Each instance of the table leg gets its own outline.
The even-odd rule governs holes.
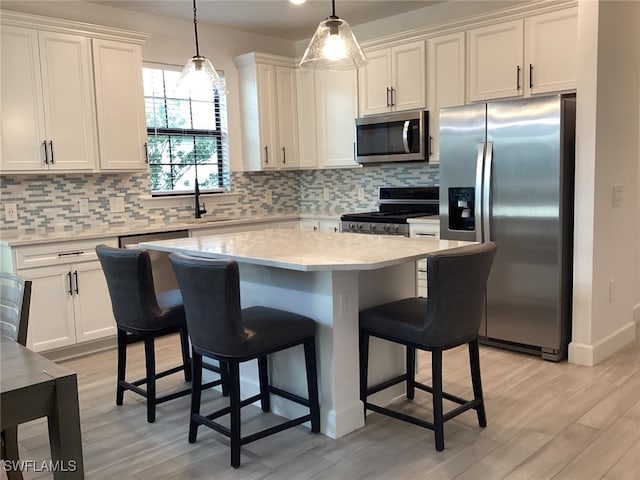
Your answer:
[[[56,378],[56,387],[53,412],[48,418],[49,434],[52,458],[55,466],[54,479],[84,479],[84,473],[80,421],[76,374]]]

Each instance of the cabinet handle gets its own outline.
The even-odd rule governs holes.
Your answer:
[[[43,145],[44,155],[44,162],[47,166],[49,164],[48,155],[47,145],[47,141],[45,140],[43,140],[42,145]]]
[[[388,86],[386,89],[386,107],[390,107],[391,106],[390,95],[390,89]]]
[[[78,274],[77,270],[75,271],[74,272],[75,289],[75,293],[78,294],[79,294]]]
[[[148,144],[148,143],[145,142],[143,146],[144,149],[145,161],[146,164],[149,164]]]
[[[70,271],[67,273],[68,281],[68,293],[69,295],[73,295],[72,280],[71,272]]]
[[[517,69],[517,90],[519,91],[521,89],[520,82],[520,76],[521,68],[518,64]]]
[[[76,251],[72,252],[58,253],[58,257],[72,256],[76,256],[84,254],[84,251]]]
[[[338,227],[334,227],[334,232],[337,233],[339,232],[339,228]]]
[[[432,156],[432,142],[433,138],[430,134],[428,141],[428,156]]]
[[[317,226],[313,226],[313,230],[314,232],[318,230],[318,227]]]
[[[266,146],[264,147],[265,155],[265,164],[268,164],[269,163],[268,156],[268,146]]]
[[[533,66],[531,63],[529,66],[529,87],[530,89],[533,88],[533,82],[532,78],[533,70]]]
[[[395,106],[395,88],[393,87],[390,88],[391,96],[390,94],[391,100],[390,105],[393,106]]]
[[[283,164],[286,164],[286,147],[283,146],[281,149],[283,154]]]
[[[53,142],[51,139],[49,142],[50,152],[50,156],[52,166],[54,163],[54,155]]]

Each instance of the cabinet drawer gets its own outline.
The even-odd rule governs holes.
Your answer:
[[[103,243],[113,247],[118,247],[117,237],[113,238],[62,242],[58,242],[50,244],[45,244],[24,246],[15,248],[15,255],[16,267],[18,270],[28,268],[57,265],[73,262],[75,263],[96,260],[95,246]]]

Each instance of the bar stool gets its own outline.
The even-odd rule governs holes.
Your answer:
[[[183,297],[193,355],[193,376],[191,410],[188,440],[192,443],[196,442],[198,426],[205,425],[230,438],[231,446],[231,467],[239,468],[241,446],[300,424],[311,421],[311,432],[320,432],[320,418],[316,366],[315,335],[315,322],[310,318],[277,309],[260,306],[240,309],[239,265],[234,261],[197,258],[174,253],[168,255],[174,269]],[[308,400],[269,384],[268,355],[299,345],[304,346]],[[274,394],[309,408],[309,414],[298,417],[243,437],[241,433],[241,408],[260,400],[262,410],[267,413],[270,409],[270,394]],[[226,384],[230,399],[229,406],[206,415],[200,414],[202,384],[202,356],[218,360],[227,370]],[[241,400],[239,364],[254,359],[258,362],[260,394]],[[230,429],[213,420],[230,414]]]
[[[427,256],[428,298],[409,298],[377,306],[360,312],[360,395],[366,411],[371,410],[419,426],[434,430],[436,450],[444,450],[444,423],[469,409],[475,409],[480,427],[486,427],[486,417],[481,382],[478,341],[478,333],[485,304],[486,285],[497,247],[492,241],[483,244],[461,247]],[[368,349],[370,335],[406,346],[406,373],[373,386],[368,386]],[[443,391],[442,376],[442,351],[468,343],[474,399],[467,400]],[[433,423],[368,401],[368,396],[402,382],[406,382],[406,398],[412,400],[416,388],[433,394]],[[432,355],[432,387],[415,381],[415,349],[430,351]],[[460,405],[443,414],[443,398]]]
[[[147,422],[154,423],[156,414],[156,405],[191,393],[191,387],[163,396],[158,396],[156,390],[156,380],[180,371],[184,372],[185,381],[191,381],[191,368],[186,321],[180,291],[176,289],[156,294],[153,279],[149,254],[145,250],[112,248],[105,245],[97,245],[96,251],[106,278],[117,328],[117,343],[118,355],[116,405],[122,405],[125,390],[130,390],[146,398],[147,402]],[[155,363],[155,338],[176,333],[180,334],[182,359],[183,364],[161,372],[156,372]],[[127,345],[144,341],[146,373],[145,378],[130,382],[125,380],[127,353]],[[146,384],[146,390],[139,386]]]

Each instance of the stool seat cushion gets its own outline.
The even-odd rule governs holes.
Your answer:
[[[367,309],[360,312],[360,327],[375,334],[401,339],[405,341],[415,341],[415,339],[421,337],[427,315],[428,303],[428,298],[408,298],[388,303]]]
[[[202,342],[192,338],[194,349],[205,355],[220,355],[235,358],[248,358],[274,350],[280,350],[283,346],[299,343],[306,338],[315,336],[315,322],[310,318],[290,312],[263,306],[255,306],[243,309],[241,313],[242,323],[245,335],[242,344],[230,345],[228,350],[223,351],[219,348],[215,352],[200,348],[200,344],[207,344],[206,340]]]

